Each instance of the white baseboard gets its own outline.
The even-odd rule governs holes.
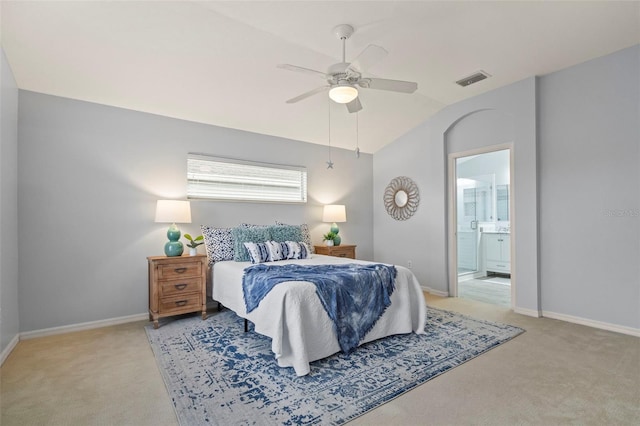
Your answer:
[[[583,325],[595,328],[611,331],[633,336],[640,337],[640,329],[619,325],[597,321],[569,315],[556,313],[547,311],[543,311],[541,316],[545,317]]]
[[[449,293],[445,291],[437,290],[422,286],[421,288],[425,291],[431,294],[442,297],[449,297]]]
[[[531,309],[518,307],[514,307],[514,312],[520,314],[532,317],[538,318],[542,316],[538,310]]]
[[[20,334],[16,334],[11,340],[5,349],[4,349],[0,355],[0,366],[1,366],[20,340]]]
[[[98,328],[149,319],[148,313],[126,316],[113,318],[82,323],[44,329],[29,331],[20,333],[20,340],[22,340],[59,334]]]

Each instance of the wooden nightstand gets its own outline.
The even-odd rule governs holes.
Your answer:
[[[314,246],[316,254],[328,255],[331,256],[348,258],[355,259],[355,251],[356,245],[350,245],[330,246],[322,245],[318,246]]]
[[[202,320],[206,319],[206,255],[201,254],[193,256],[178,256],[174,257],[158,256],[148,257],[149,275],[149,319],[154,322],[154,328],[157,329],[159,325],[158,319],[163,317],[193,312],[202,311]]]

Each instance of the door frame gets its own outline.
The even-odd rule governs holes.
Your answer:
[[[449,296],[454,297],[458,297],[458,281],[457,236],[457,170],[456,163],[458,158],[489,153],[502,150],[509,150],[509,170],[510,174],[509,179],[509,208],[510,230],[510,258],[512,267],[511,272],[511,309],[515,308],[515,276],[513,268],[515,264],[515,228],[514,224],[515,220],[514,207],[515,190],[514,179],[515,175],[514,170],[514,143],[501,144],[488,146],[460,152],[448,153],[448,221],[447,225],[448,241],[448,254]]]

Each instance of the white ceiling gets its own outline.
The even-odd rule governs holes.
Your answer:
[[[359,93],[364,108],[359,114],[359,145],[363,152],[374,152],[420,123],[448,104],[536,75],[542,75],[640,43],[640,2],[593,1],[589,2],[376,1],[306,2],[259,1],[255,2],[133,1],[1,1],[2,43],[19,88],[194,121],[327,145],[329,133],[328,104],[331,111],[331,145],[352,149],[356,147],[356,116],[347,113],[344,106],[328,102],[326,92],[292,105],[284,101],[323,84],[321,78],[276,68],[276,64],[287,63],[322,71],[341,59],[341,42],[331,33],[336,24],[349,23],[357,30],[347,42],[347,63],[370,43],[384,47],[390,54],[364,75],[418,82],[418,90],[413,95],[363,89]],[[493,77],[463,89],[453,82],[482,69]]]

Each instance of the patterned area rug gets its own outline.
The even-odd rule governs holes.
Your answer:
[[[411,334],[387,337],[362,346],[349,355],[339,354],[312,363],[310,375],[297,377],[292,368],[279,368],[271,351],[271,339],[253,332],[243,333],[243,320],[228,310],[214,313],[204,322],[197,316],[188,316],[165,324],[155,331],[150,323],[145,329],[181,425],[240,425],[343,424],[437,376],[522,333],[521,328],[471,318],[452,312],[429,308],[425,335]]]

